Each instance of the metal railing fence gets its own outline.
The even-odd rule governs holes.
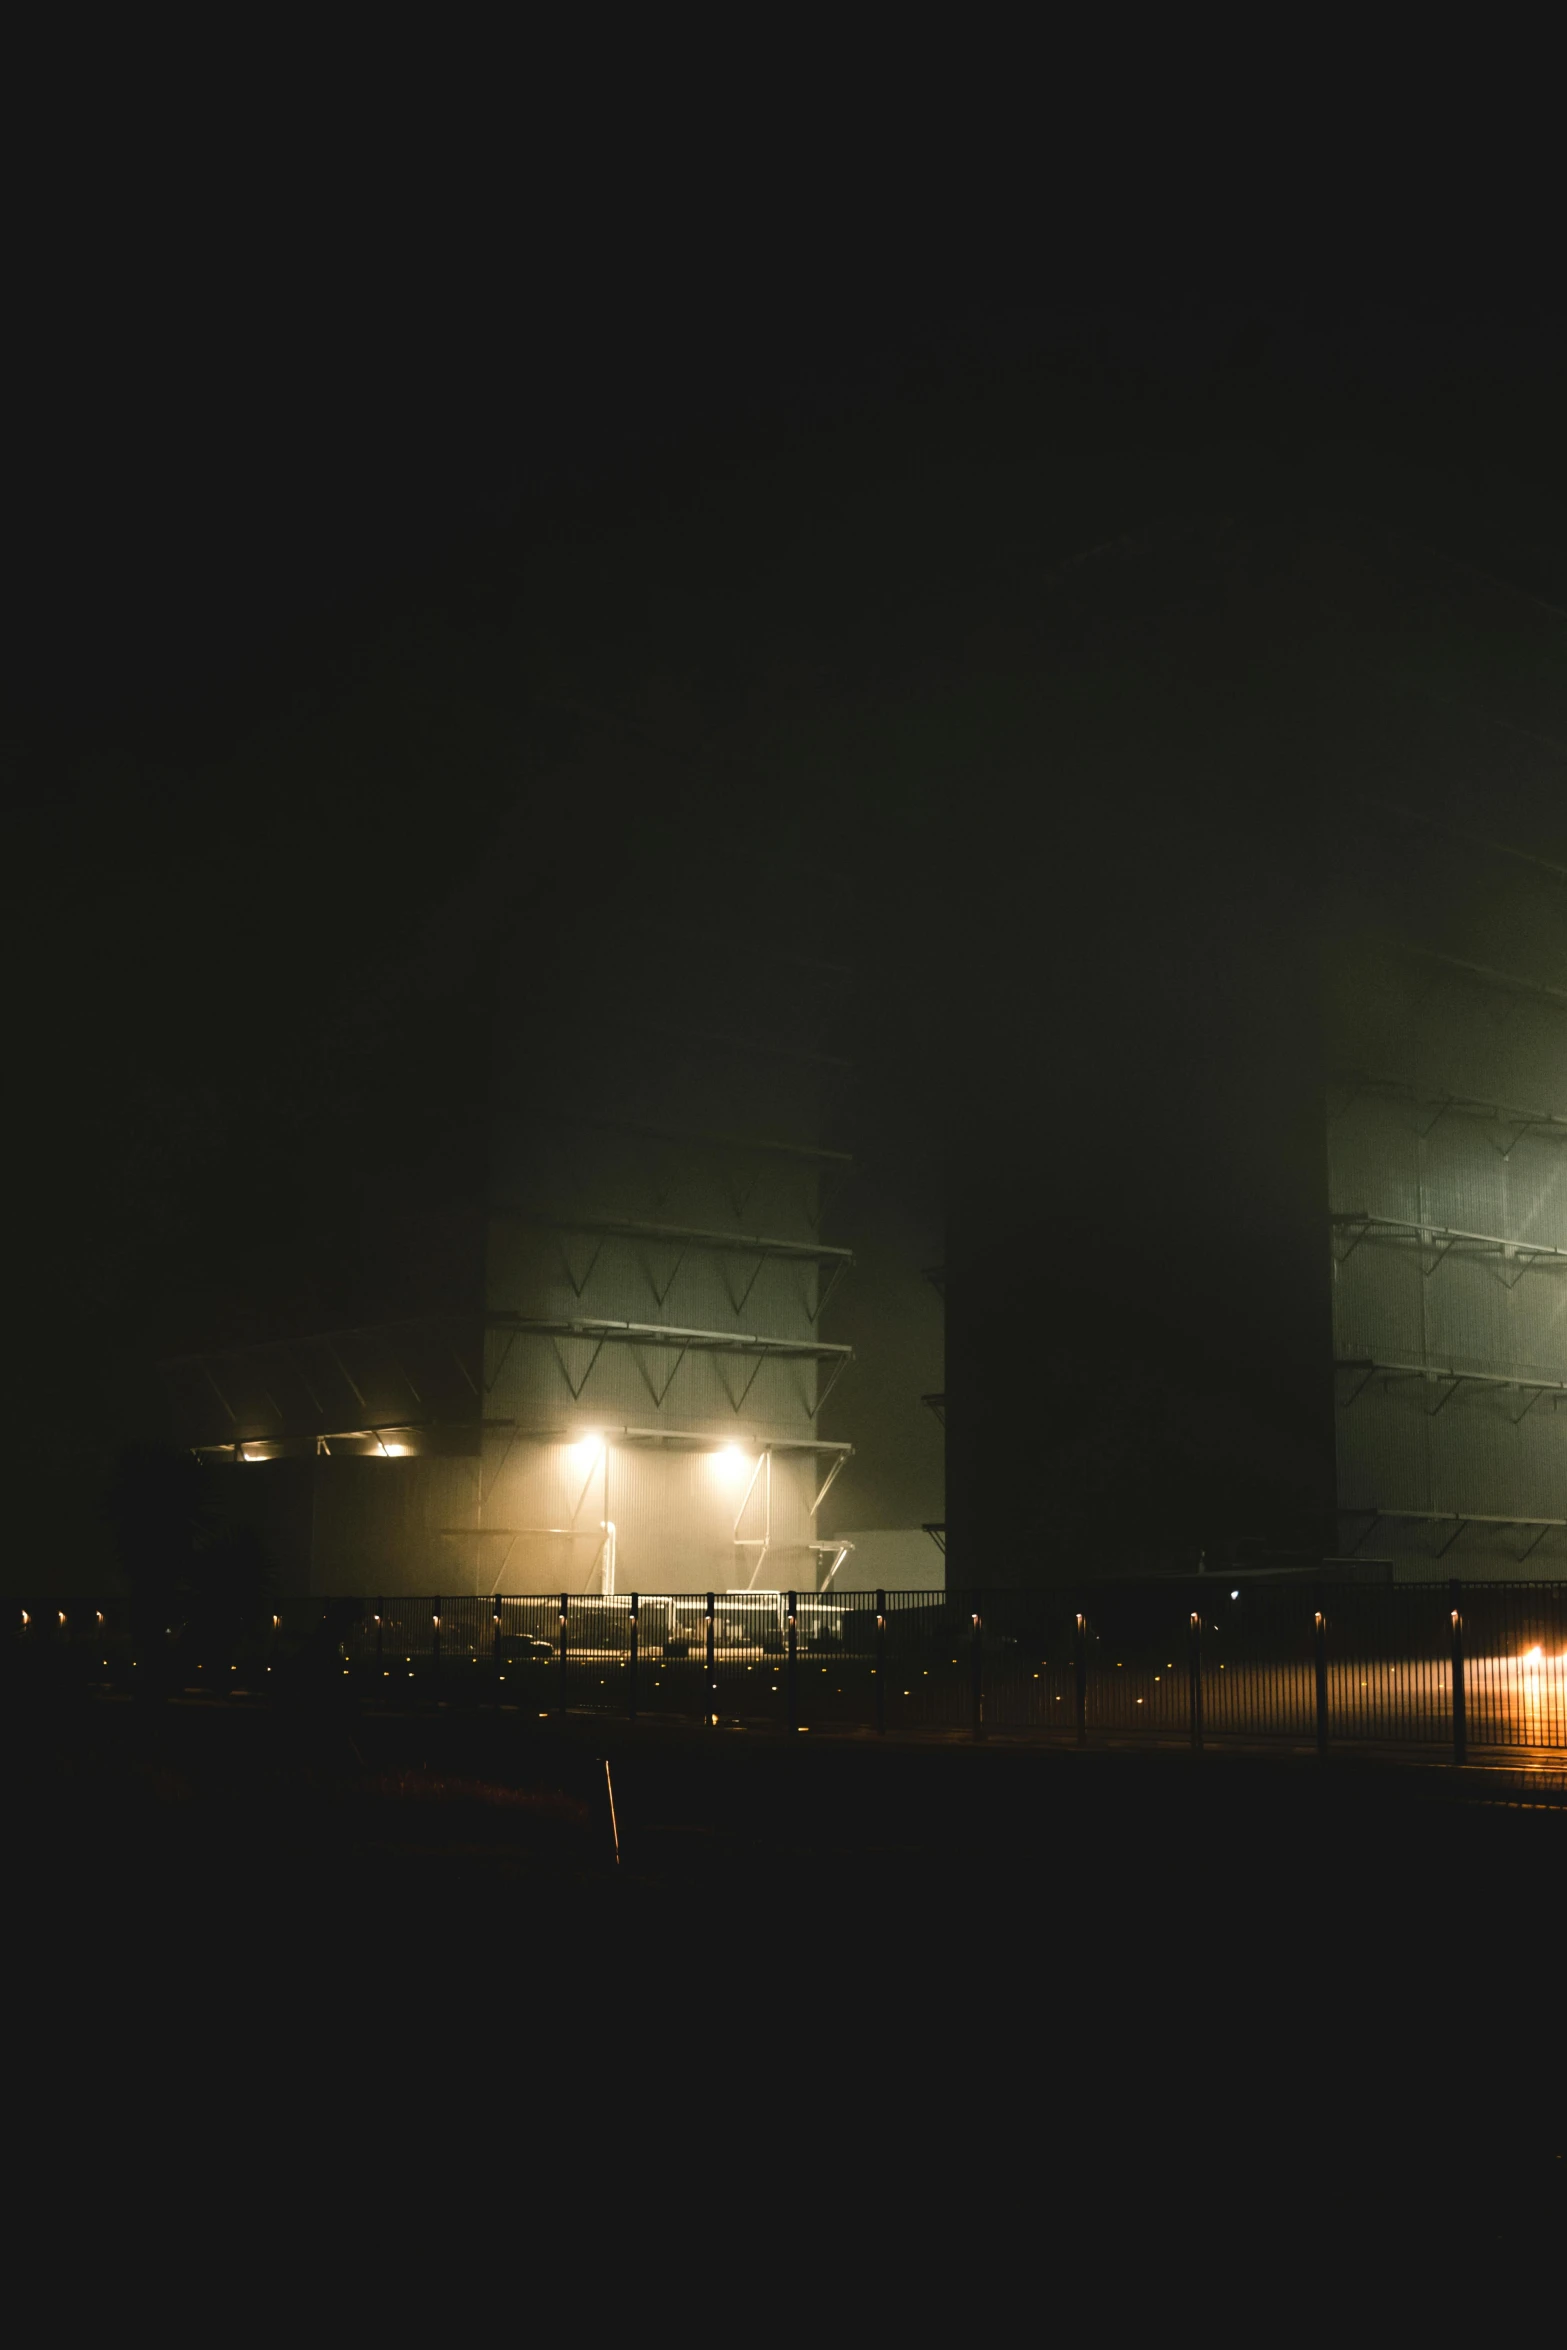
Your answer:
[[[10,1637],[1,1645],[11,1686],[154,1687],[257,1694],[299,1670],[346,1678],[373,1701],[494,1704],[540,1715],[571,1711],[888,1733],[1191,1742],[1397,1743],[1450,1748],[1567,1748],[1567,1583],[1312,1584],[1302,1579],[1234,1585],[1214,1578],[1097,1584],[1071,1591],[554,1595],[280,1600],[242,1622],[213,1613],[94,1598],[12,1602]]]

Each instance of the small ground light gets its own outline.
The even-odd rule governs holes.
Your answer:
[[[1237,1601],[1240,1595],[1238,1589],[1231,1591],[1230,1596],[1232,1601]]]

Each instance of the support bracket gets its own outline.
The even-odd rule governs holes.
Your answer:
[[[689,1346],[680,1346],[675,1353],[674,1361],[661,1388],[656,1387],[648,1371],[645,1356],[646,1350],[639,1347],[633,1349],[640,1373],[652,1399],[655,1409],[661,1409],[675,1377],[689,1350]]]
[[[587,1365],[580,1379],[574,1382],[562,1352],[560,1338],[552,1335],[551,1345],[563,1377],[574,1402],[579,1401],[605,1343],[604,1337],[599,1335],[592,1343],[592,1348]]]

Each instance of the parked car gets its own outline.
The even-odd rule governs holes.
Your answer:
[[[546,1638],[526,1633],[503,1633],[496,1636],[495,1654],[498,1661],[504,1664],[511,1664],[534,1660],[550,1662],[556,1655],[555,1645]]]

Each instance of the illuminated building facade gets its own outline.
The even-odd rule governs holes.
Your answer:
[[[1410,824],[1405,852],[1422,879],[1401,946],[1348,939],[1329,954],[1328,1163],[1340,1552],[1389,1562],[1399,1578],[1567,1575],[1567,987],[1559,947],[1567,870],[1459,826]]]
[[[180,1441],[241,1467],[242,1491],[287,1587],[337,1593],[514,1593],[821,1589],[845,1566],[847,1546],[818,1532],[818,1511],[854,1447],[822,1433],[822,1411],[852,1362],[851,1346],[823,1335],[823,1316],[852,1260],[827,1234],[851,1161],[840,1139],[848,1061],[833,1048],[847,974],[797,920],[789,938],[652,919],[621,902],[612,918],[533,938],[513,923],[487,960],[488,1106],[456,1105],[414,1167],[365,1204],[404,1271],[399,1309],[356,1328],[309,1334],[171,1365]],[[439,1092],[436,1065],[416,1081]]]
[[[1567,839],[1562,824],[1564,666],[1559,614],[1468,566],[1425,562],[1392,573],[1359,638],[1368,684],[1357,727],[1339,732],[1341,797],[1325,956],[1328,1261],[1331,1275],[1339,1554],[1383,1563],[1399,1579],[1558,1579],[1567,1574]]]

